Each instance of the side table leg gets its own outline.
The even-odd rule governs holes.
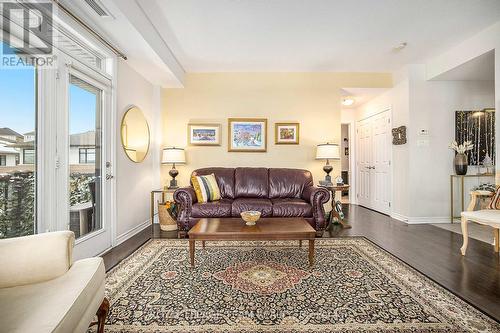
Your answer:
[[[500,229],[498,228],[494,228],[494,251],[497,253],[499,253],[500,249]]]
[[[194,262],[195,256],[195,241],[190,239],[189,242],[190,261],[190,264],[193,269],[195,266],[195,260]]]
[[[315,259],[314,257],[315,251],[314,244],[315,240],[314,239],[310,239],[309,242],[309,264],[311,268],[314,264]]]
[[[299,246],[301,249],[302,245],[302,240],[299,240]]]

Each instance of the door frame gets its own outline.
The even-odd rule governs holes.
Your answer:
[[[357,204],[357,198],[356,194],[357,190],[356,185],[356,142],[357,138],[356,135],[355,120],[349,121],[341,122],[341,125],[348,125],[348,132],[349,136],[348,147],[349,151],[348,160],[349,165],[348,182],[350,186],[349,195],[349,204]]]
[[[69,81],[70,75],[76,76],[98,88],[102,91],[101,109],[102,133],[101,144],[103,148],[100,168],[102,181],[101,213],[102,225],[106,227],[87,234],[75,240],[74,258],[81,258],[98,255],[108,251],[114,246],[116,230],[116,224],[115,199],[116,195],[114,178],[106,179],[107,174],[114,175],[116,160],[115,148],[116,144],[115,135],[116,126],[115,121],[114,90],[113,79],[102,73],[92,69],[71,57],[60,55],[57,78],[58,93],[62,95],[57,98],[58,105],[57,118],[57,134],[63,138],[56,137],[57,152],[56,183],[57,194],[56,205],[57,226],[55,230],[68,230],[69,218],[69,194],[68,190],[69,162],[69,130],[68,126],[69,116]],[[92,244],[88,242],[100,236],[105,238],[101,240],[107,243],[106,248],[102,248],[98,253],[92,252]],[[107,169],[106,162],[111,162],[111,166]]]
[[[389,176],[390,181],[389,192],[389,201],[390,203],[387,215],[392,216],[393,210],[393,178],[394,174],[393,170],[394,166],[393,159],[394,152],[393,150],[391,137],[389,134],[389,138],[387,144],[390,147],[389,152],[390,157]],[[365,117],[355,121],[356,125],[356,129],[354,131],[356,146],[358,142],[358,124],[363,121],[367,120],[373,117],[381,114],[388,111],[388,115],[390,127],[392,130],[393,116],[393,110],[392,105],[388,105],[381,108]],[[358,155],[356,154],[353,162],[355,170],[355,174],[359,173],[358,172],[358,165],[357,161]],[[358,197],[358,188],[356,185],[355,190],[356,205],[358,203],[357,199]],[[365,208],[371,209],[369,206]],[[385,212],[380,214],[386,214]]]

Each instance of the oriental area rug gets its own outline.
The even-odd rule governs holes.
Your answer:
[[[196,250],[196,268],[190,268],[188,257],[188,242],[181,240],[151,240],[107,274],[106,293],[111,305],[105,329],[110,332],[350,332],[500,332],[500,324],[491,319],[393,256],[362,237],[316,240],[316,264],[311,268],[308,264],[307,246],[299,247],[298,242],[283,241],[239,242],[207,242],[204,249],[200,247]]]

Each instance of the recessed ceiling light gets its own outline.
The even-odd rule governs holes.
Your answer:
[[[353,105],[355,101],[354,100],[352,97],[346,97],[344,98],[343,98],[341,103],[345,106],[349,106]]]
[[[407,42],[403,42],[397,45],[398,46],[393,47],[393,51],[400,51],[404,49],[407,45]]]

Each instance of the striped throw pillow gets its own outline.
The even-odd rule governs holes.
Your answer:
[[[500,208],[500,188],[498,185],[496,191],[487,207],[489,209],[499,210]]]
[[[221,198],[220,190],[218,185],[214,174],[203,176],[195,176],[191,177],[191,181],[197,197],[198,202],[202,203],[220,200]]]

